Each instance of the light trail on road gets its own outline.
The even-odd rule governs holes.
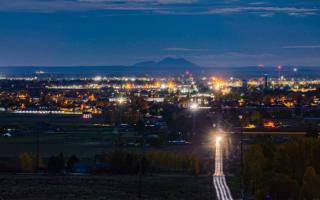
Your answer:
[[[222,138],[221,137],[217,137],[216,139],[215,160],[215,171],[213,177],[213,182],[217,196],[217,199],[220,200],[233,200],[229,187],[227,185],[225,177],[223,171],[223,159],[221,143]]]

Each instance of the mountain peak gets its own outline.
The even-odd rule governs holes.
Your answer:
[[[197,65],[183,58],[179,58],[167,57],[157,62],[151,61],[141,62],[134,65],[134,66],[141,67],[153,67],[170,68],[193,68],[198,67]]]

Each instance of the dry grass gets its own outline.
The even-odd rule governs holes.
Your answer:
[[[57,199],[76,200],[132,200],[138,199],[138,192],[139,184],[137,176],[124,176],[120,175],[100,176],[48,176],[18,175],[0,175],[0,199],[9,200],[53,200]],[[176,200],[180,199],[187,200],[206,200],[213,199],[213,194],[211,178],[204,176],[197,177],[180,175],[149,175],[142,178],[142,199],[149,200]]]

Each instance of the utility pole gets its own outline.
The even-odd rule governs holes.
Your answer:
[[[141,145],[140,143],[141,147],[141,157],[140,159],[138,177],[139,175],[138,184],[138,198],[141,200],[142,198],[142,181],[143,169],[144,165],[143,167],[144,162],[143,164],[144,154],[144,150],[145,144],[144,133],[142,134]]]
[[[36,130],[36,135],[37,139],[36,144],[36,170],[39,170],[40,166],[40,153],[39,138],[39,130]]]
[[[240,127],[240,174],[241,178],[240,183],[241,195],[241,199],[245,199],[244,194],[244,181],[243,174],[244,176],[243,171],[244,173],[243,166],[243,137],[242,122],[243,116],[241,115],[239,115]]]
[[[38,171],[40,167],[40,139],[39,141],[40,135],[40,129],[41,131],[44,127],[44,123],[42,120],[40,123],[39,121],[36,127],[36,171]],[[44,96],[42,88],[40,88],[40,101],[43,101]]]

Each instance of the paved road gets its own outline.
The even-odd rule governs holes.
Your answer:
[[[216,140],[215,145],[216,143],[215,160],[215,171],[213,177],[213,181],[216,193],[217,199],[220,200],[233,200],[229,187],[227,186],[225,177],[223,171],[223,156],[221,144],[222,140],[218,137]]]

